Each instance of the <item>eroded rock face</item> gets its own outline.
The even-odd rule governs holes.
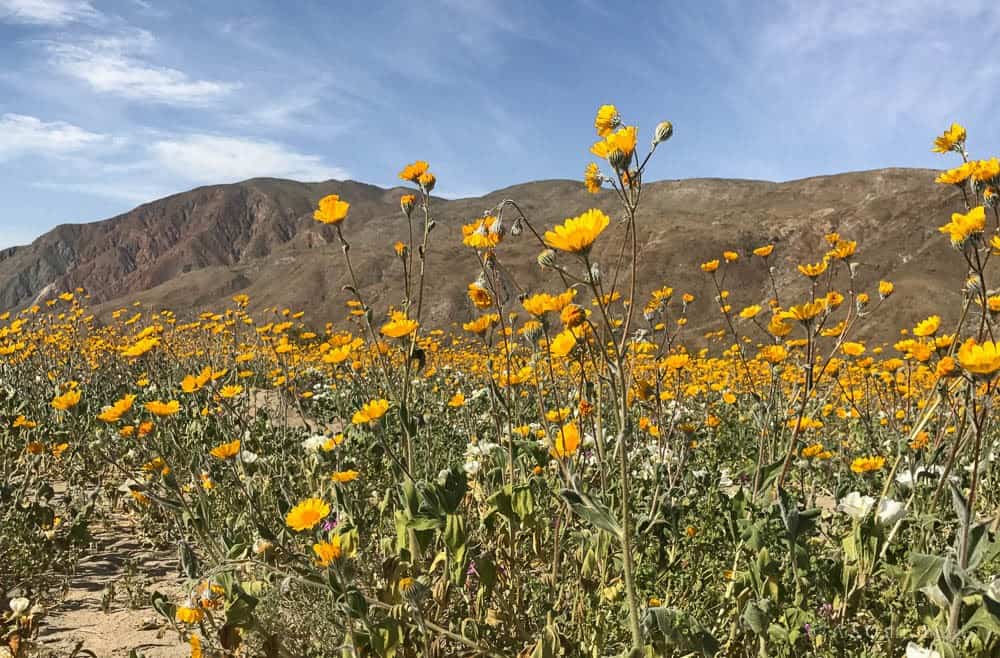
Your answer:
[[[391,245],[409,234],[398,204],[401,188],[389,190],[354,182],[303,183],[272,179],[255,179],[244,183],[200,188],[143,205],[120,216],[92,224],[60,226],[29,245],[0,251],[0,308],[15,308],[29,304],[43,292],[86,287],[100,310],[136,300],[185,312],[217,307],[238,291],[248,293],[257,309],[278,305],[303,309],[316,324],[345,317],[347,275],[334,229],[314,223],[310,215],[320,197],[335,192],[353,204],[344,228],[362,289],[378,311],[399,300],[403,273]],[[899,328],[931,313],[951,309],[965,268],[935,229],[961,206],[954,190],[933,184],[933,171],[890,169],[775,183],[758,181],[707,179],[657,182],[645,186],[639,220],[641,293],[666,285],[699,298],[690,310],[692,333],[720,324],[714,289],[697,265],[731,248],[742,255],[740,262],[727,268],[726,287],[733,291],[733,307],[765,302],[770,297],[766,270],[747,256],[754,247],[773,242],[777,245],[772,261],[784,302],[792,302],[806,284],[793,265],[820,260],[824,250],[822,235],[833,230],[859,242],[857,289],[870,291],[880,278],[896,281],[898,295],[866,333],[891,338]],[[539,232],[590,207],[601,207],[614,218],[620,214],[614,194],[589,195],[579,182],[555,180],[522,184],[478,198],[434,201],[433,213],[438,225],[431,236],[427,322],[438,326],[466,320],[474,314],[465,296],[466,285],[476,277],[478,264],[473,252],[462,246],[460,227],[504,199],[515,199]],[[523,290],[557,289],[557,282],[540,271],[534,260],[542,247],[528,231],[517,237],[508,235],[498,250],[499,258]],[[615,222],[598,243],[595,253],[605,272],[611,272],[624,229]]]

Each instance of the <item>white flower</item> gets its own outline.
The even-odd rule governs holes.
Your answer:
[[[875,502],[873,498],[869,496],[862,496],[859,492],[855,491],[850,493],[838,502],[837,510],[847,514],[857,521],[863,519],[871,510]]]
[[[996,601],[1000,601],[1000,576],[995,576],[991,581],[987,589],[986,594],[991,598]]]
[[[733,481],[731,477],[729,467],[724,467],[720,470],[718,487],[723,488],[727,488],[733,485]]]
[[[889,526],[894,524],[906,515],[906,509],[903,503],[890,499],[882,499],[879,504],[876,517],[879,523],[885,526]]]
[[[315,434],[304,440],[301,444],[304,449],[309,452],[318,452],[326,442],[327,437],[321,434]]]
[[[251,464],[257,461],[259,457],[256,453],[253,452],[248,449],[243,448],[240,453],[238,457],[239,460],[246,464]]]
[[[905,658],[941,658],[941,654],[935,650],[931,649],[925,649],[911,641],[907,644]]]
[[[486,441],[482,441],[478,444],[480,452],[484,455],[496,449],[502,447],[498,444],[493,442]]]
[[[12,618],[16,619],[22,616],[28,609],[30,605],[29,599],[24,597],[18,597],[10,600],[9,605],[12,612]]]
[[[933,465],[929,467],[919,466],[912,472],[908,469],[904,469],[899,472],[896,477],[896,482],[905,489],[912,489],[915,484],[932,484],[942,477],[945,469],[939,465]],[[960,480],[953,474],[949,479],[957,483]]]
[[[481,462],[475,460],[464,463],[464,469],[468,476],[475,476],[479,471],[481,467]]]

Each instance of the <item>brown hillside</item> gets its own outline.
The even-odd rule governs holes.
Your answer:
[[[185,311],[219,308],[233,293],[247,292],[258,310],[275,305],[306,310],[315,323],[343,318],[347,276],[333,232],[311,220],[311,211],[320,197],[335,192],[353,204],[344,226],[363,291],[379,311],[399,300],[401,270],[391,245],[406,235],[406,223],[397,206],[402,188],[388,190],[356,182],[303,183],[271,179],[256,179],[237,184],[204,187],[146,204],[120,216],[92,224],[60,226],[29,245],[0,252],[0,309],[23,306],[42,296],[82,286],[104,310],[138,299],[147,305]],[[935,185],[930,170],[888,169],[776,183],[740,180],[702,179],[659,182],[645,185],[639,219],[640,273],[643,293],[665,284],[696,295],[692,325],[697,332],[720,325],[712,287],[697,265],[731,248],[745,255],[754,247],[774,241],[779,288],[788,303],[805,282],[794,270],[794,263],[818,260],[823,252],[822,235],[833,230],[858,241],[860,289],[871,291],[880,278],[895,281],[898,293],[863,333],[885,339],[930,313],[954,309],[965,266],[936,230],[960,204],[953,190]],[[472,313],[463,291],[478,272],[474,254],[461,245],[460,226],[506,198],[515,199],[539,232],[592,206],[619,215],[614,193],[588,194],[579,182],[556,180],[521,184],[477,198],[433,201],[436,224],[430,252],[428,324],[467,320]],[[534,264],[540,246],[526,233],[506,238],[499,251],[501,260],[526,290],[555,289],[557,284]],[[744,258],[726,275],[734,307],[767,300],[766,274],[759,263]],[[607,273],[624,228],[615,223],[601,238],[595,253]]]

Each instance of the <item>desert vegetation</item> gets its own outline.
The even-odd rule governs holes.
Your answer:
[[[398,174],[413,190],[399,200],[408,239],[381,247],[395,253],[394,299],[367,299],[353,264],[350,198],[321,198],[313,217],[334,230],[343,256],[328,265],[351,277],[343,293],[352,321],[336,326],[300,307],[253,315],[246,295],[197,317],[127,306],[100,320],[88,310],[87,292],[79,288],[0,316],[0,634],[10,656],[32,656],[60,580],[90,550],[94,529],[125,513],[138,536],[176,547],[185,594],[166,597],[152,582],[143,594],[173,638],[196,656],[589,656],[992,656],[1000,652],[1000,505],[995,458],[1000,293],[991,288],[991,259],[1000,251],[999,162],[969,158],[964,128],[955,124],[933,141],[933,149],[960,161],[937,180],[960,190],[964,204],[949,217],[925,217],[928,228],[941,230],[940,258],[962,258],[969,277],[948,284],[963,291],[961,307],[921,319],[887,346],[857,338],[893,301],[894,283],[860,286],[857,236],[827,234],[810,261],[794,264],[801,286],[778,286],[780,244],[735,245],[708,262],[692,263],[714,287],[714,298],[698,298],[665,282],[639,281],[637,232],[646,164],[667,151],[674,126],[665,121],[643,135],[610,105],[599,108],[584,184],[590,192],[611,188],[621,204],[616,217],[596,209],[562,220],[529,216],[507,198],[451,235],[436,225],[429,164],[416,160]],[[478,259],[479,270],[464,272],[473,319],[451,328],[432,326],[423,316],[437,285],[426,273],[439,241],[459,241]],[[546,286],[526,290],[504,250],[514,240],[534,244]],[[743,290],[731,268],[748,260],[773,283],[762,300]],[[717,325],[708,336],[687,333],[687,310],[696,303],[716,309]]]

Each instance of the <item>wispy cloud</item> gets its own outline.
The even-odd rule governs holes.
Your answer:
[[[40,189],[61,192],[66,192],[123,201],[132,204],[139,204],[165,196],[174,191],[172,188],[153,185],[133,184],[126,185],[103,182],[66,182],[47,180],[32,181],[32,187]]]
[[[88,131],[78,126],[62,121],[47,122],[32,116],[8,113],[0,116],[0,161],[27,154],[36,155],[64,155],[76,152],[107,140],[108,136]]]
[[[52,64],[60,73],[84,82],[96,91],[115,95],[131,100],[170,105],[199,106],[211,105],[241,86],[236,83],[195,79],[183,71],[153,63],[146,58],[154,49],[157,40],[149,31],[133,28],[112,34],[79,41],[49,41],[45,44]]]
[[[100,15],[90,2],[83,0],[0,0],[0,22],[6,22],[61,26],[77,21],[96,18]]]
[[[151,145],[150,151],[157,164],[166,171],[181,179],[201,183],[230,182],[263,176],[312,181],[349,177],[345,169],[327,164],[321,156],[296,151],[284,145],[269,141],[232,137],[196,134],[157,141]]]

